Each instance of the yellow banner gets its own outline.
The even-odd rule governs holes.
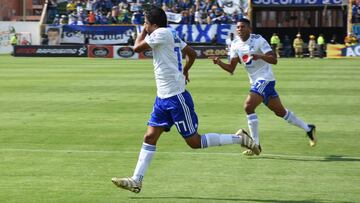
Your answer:
[[[342,55],[342,49],[346,47],[345,45],[337,44],[328,44],[327,47],[327,58],[342,58],[346,57]]]

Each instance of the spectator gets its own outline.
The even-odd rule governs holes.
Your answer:
[[[270,40],[270,44],[273,51],[273,53],[275,53],[278,58],[280,57],[279,52],[280,43],[280,39],[277,34],[278,33],[273,33],[273,34]]]
[[[333,34],[331,39],[330,42],[332,44],[337,44],[338,42],[337,43],[337,38],[336,34]]]
[[[96,22],[96,16],[93,11],[90,11],[88,17],[88,24],[91,25],[95,24]]]
[[[284,40],[282,46],[283,44],[282,48],[283,46],[283,55],[286,57],[290,57],[291,55],[292,50],[291,47],[291,42],[289,37],[287,36],[289,35],[285,35]]]
[[[220,21],[219,19],[220,23],[225,24],[227,24],[229,21],[229,19],[226,13],[224,11],[220,17]]]
[[[202,22],[202,17],[201,19],[202,12],[201,14],[200,9],[197,9],[194,15],[194,20],[195,24],[201,24]]]
[[[70,0],[72,1],[69,1],[66,7],[67,13],[68,14],[69,14],[73,13],[76,9],[76,5],[74,0]]]
[[[295,51],[295,57],[298,58],[302,58],[303,56],[303,41],[301,37],[301,35],[299,32],[296,36],[296,37],[293,42],[293,46]]]
[[[81,13],[80,12],[83,8],[83,2],[81,0],[77,0],[76,5],[76,9],[77,13]]]
[[[113,6],[111,13],[110,22],[112,24],[117,24],[118,22],[119,11],[119,7],[117,6]]]
[[[68,25],[77,25],[77,19],[78,21],[76,14],[73,13],[69,15],[69,18]]]
[[[136,11],[133,13],[132,20],[132,24],[138,25],[142,24],[143,20],[143,16],[144,17],[142,13],[140,11]]]
[[[317,39],[317,43],[319,47],[319,57],[322,58],[325,56],[325,40],[323,36],[323,34],[320,34],[318,38]]]
[[[86,10],[88,14],[92,11],[94,10],[94,1],[92,0],[87,0],[86,5]]]
[[[18,44],[18,38],[17,34],[14,34],[10,39],[10,43],[13,47],[14,46]]]
[[[61,15],[61,17],[59,21],[60,26],[61,25],[63,25],[67,24],[67,16],[65,15]]]
[[[243,15],[238,13],[238,12],[239,11],[235,10],[231,17],[231,20],[233,24],[236,24],[237,23],[239,19],[243,18]]]
[[[314,58],[315,47],[316,47],[315,37],[314,35],[310,35],[309,38],[308,48],[309,52],[309,56],[310,58]]]
[[[188,17],[189,21],[188,24],[195,24],[195,8],[193,7],[189,9],[188,12]]]
[[[179,5],[178,3],[178,7],[182,10],[185,10],[190,9],[192,5],[190,1],[191,0],[180,0]]]
[[[181,19],[180,24],[189,24],[189,19],[188,12],[186,11],[182,11],[181,14]]]
[[[55,16],[56,15],[58,14],[58,7],[57,0],[49,0],[48,3],[48,8],[47,6],[48,12],[48,19],[53,19]]]
[[[48,45],[48,40],[49,42],[47,34],[43,33],[45,34],[42,34],[41,39],[41,45]]]
[[[60,24],[60,19],[59,14],[56,14],[54,19],[52,23],[52,25],[56,25],[56,26]]]

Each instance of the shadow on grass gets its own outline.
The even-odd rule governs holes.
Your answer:
[[[130,199],[145,200],[159,200],[157,201],[164,200],[192,200],[197,201],[195,200],[202,201],[216,201],[221,202],[219,201],[234,202],[253,202],[272,203],[322,203],[327,202],[329,201],[313,200],[285,200],[265,199],[249,199],[243,198],[245,199],[237,198],[226,198],[206,197],[199,197],[181,196],[177,196],[175,197],[130,197]],[[351,202],[345,201],[347,202],[341,201],[343,202],[336,202],[339,203],[353,203],[355,202]]]
[[[347,157],[339,155],[332,155],[325,157],[314,158],[312,157],[307,158],[305,157],[292,157],[274,156],[269,156],[263,155],[265,156],[253,157],[256,159],[268,159],[283,160],[302,161],[307,161],[326,162],[360,162],[360,158],[352,157]]]

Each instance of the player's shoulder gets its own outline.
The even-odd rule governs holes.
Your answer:
[[[250,37],[251,39],[256,40],[263,40],[264,38],[259,34],[251,34]]]
[[[155,30],[152,34],[152,35],[157,36],[164,36],[171,35],[172,33],[170,29],[164,28],[159,28]]]

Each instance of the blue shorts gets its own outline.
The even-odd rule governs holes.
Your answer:
[[[253,82],[251,86],[250,92],[253,92],[262,96],[263,98],[263,102],[266,106],[268,103],[270,98],[274,98],[278,97],[278,94],[275,89],[275,81],[258,80],[254,82]]]
[[[154,104],[153,111],[151,114],[151,117],[148,122],[148,125],[154,127],[161,127],[165,128],[165,131],[169,131],[171,127],[175,124],[178,131],[185,139],[193,135],[197,132],[198,124],[198,119],[196,114],[194,110],[194,104],[191,96],[189,92],[186,91],[182,93],[168,98],[162,99],[157,96]]]

